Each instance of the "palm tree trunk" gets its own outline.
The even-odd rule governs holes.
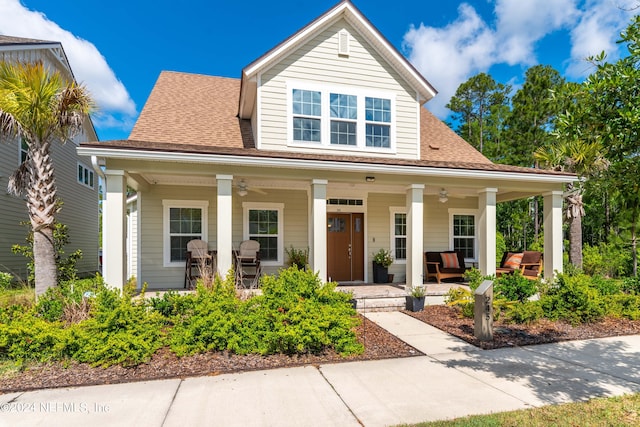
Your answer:
[[[27,190],[27,205],[33,232],[33,250],[35,270],[35,283],[36,297],[44,293],[49,288],[57,285],[57,272],[55,259],[56,253],[54,246],[53,231],[55,220],[55,215],[58,209],[57,194],[49,143],[40,144],[37,140],[30,144],[29,156],[30,180],[30,186]]]
[[[575,215],[570,218],[569,235],[570,244],[569,257],[569,262],[578,269],[582,269],[582,226],[581,215]]]
[[[33,245],[35,285],[35,292],[37,297],[45,293],[48,288],[56,286],[57,280],[57,270],[55,260],[55,251],[53,241],[53,229],[50,227],[46,227],[34,233],[33,238]]]

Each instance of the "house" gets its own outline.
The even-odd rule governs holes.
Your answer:
[[[77,264],[79,274],[95,273],[98,269],[99,229],[98,178],[91,164],[91,158],[79,155],[76,150],[79,141],[97,141],[97,136],[91,120],[87,117],[82,131],[71,143],[52,145],[52,155],[59,198],[65,203],[57,217],[59,222],[68,226],[70,243],[63,249],[67,255],[78,249],[82,250],[84,256]],[[7,191],[8,179],[26,157],[26,149],[19,140],[9,140],[0,135],[0,271],[8,272],[22,280],[27,280],[26,259],[21,255],[12,254],[11,247],[15,244],[24,244],[30,228],[19,224],[24,221],[28,221],[27,209],[24,199],[10,195]],[[60,71],[67,79],[75,79],[61,43],[55,42],[0,35],[0,61],[41,61],[49,68]]]
[[[324,281],[369,282],[372,277],[372,255],[381,248],[391,249],[396,259],[390,270],[399,281],[415,286],[423,283],[424,251],[456,249],[464,250],[467,263],[476,265],[487,274],[495,273],[496,203],[539,195],[544,197],[545,276],[562,270],[562,197],[564,185],[575,180],[575,175],[493,164],[422,106],[437,94],[429,82],[399,53],[350,1],[343,1],[244,68],[239,79],[171,72],[161,73],[128,140],[81,143],[78,152],[103,165],[106,178],[105,233],[105,279],[111,286],[122,287],[133,264],[138,283],[147,282],[150,289],[183,287],[186,242],[196,237],[207,241],[211,250],[217,250],[217,269],[224,274],[232,265],[232,252],[245,238],[261,242],[262,267],[270,274],[287,265],[285,248],[310,248],[310,266]],[[127,187],[136,190],[135,205],[127,205]],[[134,263],[127,260],[126,247],[136,247]],[[126,214],[134,206],[135,222]],[[127,234],[127,224],[135,228]]]

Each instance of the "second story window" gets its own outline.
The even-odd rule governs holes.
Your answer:
[[[296,141],[317,142],[321,142],[321,93],[318,91],[314,91],[294,89],[292,106],[293,116],[293,139]]]
[[[390,143],[391,105],[390,99],[386,99],[367,97],[365,102],[366,108],[366,143],[367,147],[379,147],[390,148]]]
[[[330,93],[330,100],[331,134],[331,144],[348,145],[356,146],[357,142],[357,97],[353,95],[349,95]]]
[[[326,86],[304,83],[288,83],[288,135],[289,143],[301,147],[319,146],[330,149],[383,152],[395,150],[394,134],[395,118],[395,97],[393,93],[359,88]]]

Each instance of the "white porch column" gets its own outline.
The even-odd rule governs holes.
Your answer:
[[[479,270],[485,275],[494,275],[496,272],[496,195],[498,190],[495,188],[486,188],[478,192],[479,196],[478,201],[478,231],[478,251]]]
[[[217,269],[219,274],[224,277],[232,267],[233,263],[232,212],[232,185],[233,175],[216,175],[217,185],[217,240]]]
[[[314,179],[311,186],[312,200],[312,214],[311,212],[312,223],[310,263],[313,271],[317,273],[323,282],[327,280],[327,216],[326,199],[328,180]]]
[[[122,290],[126,280],[126,224],[126,178],[124,170],[105,170],[106,190],[105,198],[103,204],[103,275],[105,282],[108,286]]]
[[[406,277],[406,288],[409,289],[423,284],[423,234],[424,214],[423,195],[425,184],[412,184],[407,188],[406,195],[407,223],[407,244]]]
[[[545,279],[550,279],[554,277],[555,273],[563,273],[563,230],[562,225],[563,191],[553,191],[543,195],[543,215],[544,237],[544,266],[543,271]]]

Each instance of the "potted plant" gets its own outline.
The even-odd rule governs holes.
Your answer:
[[[285,249],[291,265],[295,265],[300,271],[305,270],[308,264],[308,256],[309,252],[308,249],[297,249],[292,246],[289,248]]]
[[[380,249],[373,257],[373,273],[374,283],[388,283],[388,268],[393,262],[393,257],[390,251],[384,249]]]
[[[424,310],[425,298],[425,290],[424,286],[416,286],[411,289],[410,294],[406,296],[406,309],[410,311],[416,312]]]

